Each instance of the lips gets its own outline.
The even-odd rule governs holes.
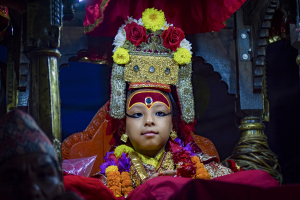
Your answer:
[[[151,131],[147,131],[143,133],[141,134],[143,135],[154,135],[158,134],[158,132],[150,130]]]

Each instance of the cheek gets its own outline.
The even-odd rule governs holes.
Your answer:
[[[129,137],[133,137],[140,134],[141,132],[140,128],[142,125],[142,121],[141,119],[137,119],[127,118],[126,123],[126,133]]]
[[[160,128],[160,132],[163,136],[164,138],[168,138],[170,134],[170,133],[172,130],[172,118],[170,117],[165,117],[167,118],[163,118],[159,120],[157,120],[157,124]]]

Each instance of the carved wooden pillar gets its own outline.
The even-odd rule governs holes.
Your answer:
[[[30,76],[29,112],[35,119],[41,128],[48,136],[52,141],[57,151],[57,155],[61,160],[61,124],[60,101],[58,71],[57,63],[60,56],[58,49],[60,45],[60,41],[62,13],[62,4],[61,0],[27,0],[27,13],[25,41],[26,51],[29,58]]]
[[[269,148],[266,135],[264,133],[264,126],[263,122],[269,121],[269,103],[267,98],[266,67],[265,59],[266,55],[266,47],[268,44],[269,28],[271,28],[271,20],[278,4],[277,0],[262,0],[257,2],[251,1],[247,1],[242,9],[238,10],[235,17],[236,33],[236,43],[237,75],[238,94],[237,105],[237,114],[240,119],[240,124],[239,128],[242,134],[239,142],[236,146],[232,154],[228,159],[234,160],[243,170],[260,169],[267,172],[281,183],[282,179],[278,162],[277,157]]]

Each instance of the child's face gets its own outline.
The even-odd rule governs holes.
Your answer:
[[[127,115],[126,120],[126,132],[135,150],[140,153],[151,156],[156,155],[160,150],[164,148],[168,140],[173,127],[172,120],[172,110],[170,98],[162,93],[158,90],[148,89],[140,89],[135,91],[127,97],[126,110]]]

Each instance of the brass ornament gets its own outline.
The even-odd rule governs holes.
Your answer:
[[[130,82],[144,82],[148,81],[158,83],[176,85],[178,77],[179,66],[173,59],[169,57],[151,56],[134,55],[130,55],[130,62],[125,65],[125,72],[124,77],[125,81]],[[169,73],[164,73],[167,67]],[[138,66],[139,70],[135,70],[138,68],[135,66]]]
[[[268,144],[266,135],[264,133],[264,125],[261,121],[261,117],[246,117],[241,120],[241,124],[239,128],[242,133],[242,135],[231,156],[225,160],[231,159],[240,167],[245,171],[246,170],[260,169],[267,172],[280,183],[282,182],[282,176],[280,171],[280,167],[277,156],[270,149]],[[226,162],[223,163],[226,165]]]
[[[178,137],[177,132],[173,130],[170,135],[171,139],[174,140]]]
[[[128,139],[128,136],[125,132],[123,135],[122,133],[121,140],[122,141],[125,143],[126,143]]]

